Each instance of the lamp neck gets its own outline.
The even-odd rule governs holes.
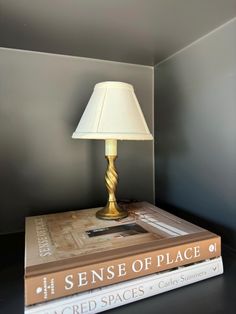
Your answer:
[[[105,156],[117,156],[117,140],[113,139],[106,139],[105,142]]]

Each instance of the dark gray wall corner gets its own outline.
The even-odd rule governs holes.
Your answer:
[[[86,208],[94,206],[103,206],[106,201],[106,191],[104,183],[104,174],[106,167],[106,161],[104,155],[104,141],[72,140],[71,136],[76,127],[89,99],[95,84],[100,81],[113,80],[123,81],[133,84],[148,124],[152,133],[153,91],[153,68],[149,67],[88,59],[5,49],[0,49],[0,149],[0,233],[12,232],[23,229],[25,216],[74,209]],[[152,202],[154,198],[153,175],[153,143],[149,141],[125,141],[118,143],[118,156],[117,165],[120,180],[118,188],[118,198],[127,199],[140,199]]]
[[[182,209],[183,213],[202,218],[205,227],[209,222],[209,227],[221,234],[226,243],[236,248],[236,19],[155,67],[155,156],[156,202],[166,204]]]

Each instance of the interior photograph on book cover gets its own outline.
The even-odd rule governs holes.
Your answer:
[[[75,211],[30,217],[26,218],[26,252],[27,256],[26,263],[30,266],[42,263],[50,262],[107,251],[117,250],[116,249],[151,243],[155,241],[190,235],[203,231],[203,229],[164,211],[148,203],[139,203],[125,204],[129,213],[128,217],[124,219],[114,221],[100,220],[95,217],[97,209],[92,209]]]

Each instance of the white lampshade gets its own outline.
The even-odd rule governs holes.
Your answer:
[[[74,138],[87,139],[106,139],[129,140],[152,140],[153,138],[148,128],[136,96],[132,85],[121,82],[103,82],[95,85],[93,93],[78,125],[72,137]]]

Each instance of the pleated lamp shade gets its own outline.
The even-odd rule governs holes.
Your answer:
[[[134,91],[133,86],[129,84],[121,82],[114,82],[104,82],[96,84],[93,92],[87,106],[77,127],[72,137],[82,139],[106,139],[129,140],[152,140],[153,138],[149,130]]]

